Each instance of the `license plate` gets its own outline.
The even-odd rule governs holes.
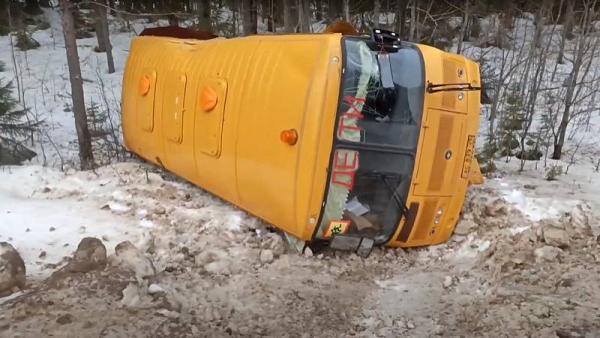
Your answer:
[[[465,152],[465,156],[463,161],[463,165],[461,177],[467,179],[470,171],[470,170],[474,154],[475,145],[475,141],[476,137],[473,135],[469,135],[468,138]]]

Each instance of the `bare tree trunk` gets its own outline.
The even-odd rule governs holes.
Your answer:
[[[107,14],[107,8],[100,3],[100,1],[106,1],[104,0],[95,0],[98,2],[94,4],[94,8],[96,13],[96,25],[97,35],[99,46],[103,46],[106,53],[108,66],[108,72],[111,74],[115,72],[115,68],[114,61],[112,53],[112,47],[110,41]]]
[[[198,29],[204,31],[212,31],[211,26],[211,4],[209,0],[196,0],[198,8]]]
[[[346,21],[350,23],[351,21],[350,11],[350,7],[349,0],[343,0],[343,9],[345,22]]]
[[[328,18],[329,18],[331,22],[343,17],[343,0],[329,0],[328,9]]]
[[[409,40],[411,41],[415,41],[415,37],[417,21],[417,11],[416,13],[417,4],[418,0],[412,0],[411,5],[410,25],[409,36]]]
[[[560,124],[558,128],[557,138],[555,138],[553,153],[552,158],[556,160],[561,158],[566,135],[566,131],[571,118],[571,109],[577,98],[576,89],[581,68],[583,64],[585,55],[589,48],[594,52],[595,46],[591,49],[587,39],[592,28],[591,23],[594,18],[594,8],[596,1],[592,4],[585,2],[584,14],[581,23],[581,32],[577,40],[574,52],[573,66],[569,76],[567,90],[564,100],[565,102]],[[585,70],[584,77],[587,72]]]
[[[373,28],[377,28],[379,27],[379,23],[381,10],[381,4],[380,0],[374,0],[373,23],[372,29]]]
[[[258,21],[257,14],[257,0],[244,0],[241,2],[242,6],[242,15],[243,23],[244,35],[250,35],[257,34],[257,19]]]
[[[396,11],[395,23],[396,27],[396,33],[397,31],[402,39],[405,39],[406,9],[408,4],[408,0],[400,0],[396,2],[397,9],[396,7]]]
[[[297,0],[298,15],[299,21],[298,19],[299,24],[300,32],[309,32],[311,31],[310,22],[311,22],[310,17],[310,4],[309,0]]]
[[[268,10],[267,23],[268,28],[266,29],[270,32],[275,32],[276,30],[274,6],[273,0],[268,0],[270,1],[267,1]]]
[[[465,0],[464,10],[464,14],[458,39],[457,51],[455,52],[459,55],[462,51],[463,41],[464,41],[467,27],[468,25],[470,12],[469,14],[469,0]]]
[[[95,13],[95,28],[98,46],[97,47],[97,52],[106,52],[106,46],[105,44],[106,40],[104,36],[105,33],[103,23],[101,18],[102,16],[102,11],[105,10],[99,3],[95,3],[93,6]]]
[[[12,18],[11,7],[9,3],[7,6],[7,10],[8,26],[10,31],[8,35],[11,51],[12,60],[14,71],[15,76],[17,84],[18,100],[19,103],[23,103],[25,101],[21,97],[22,90],[21,89],[21,83],[19,73],[19,68],[17,64],[13,39],[12,32],[13,27],[12,22]]]
[[[564,52],[565,48],[566,40],[569,39],[569,35],[572,35],[572,31],[574,16],[574,1],[567,0],[567,5],[564,22],[562,32],[561,31],[559,54],[558,52],[557,63],[562,64],[564,63]],[[561,3],[562,6],[562,0]]]
[[[284,22],[284,26],[285,32],[289,33],[294,32],[295,23],[294,22],[292,13],[292,9],[294,1],[295,0],[284,0],[283,2]]]
[[[323,20],[324,14],[323,0],[315,0],[315,19],[316,21],[320,21]]]
[[[74,20],[72,13],[72,3],[68,0],[60,0],[60,6],[63,12],[63,27],[67,60],[68,64],[72,95],[73,111],[79,146],[79,154],[81,169],[85,170],[93,168],[94,162],[91,143],[91,138],[87,123],[83,86],[76,41]]]

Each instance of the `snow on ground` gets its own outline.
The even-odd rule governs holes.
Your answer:
[[[304,256],[287,249],[281,235],[269,231],[265,224],[213,196],[150,165],[129,161],[99,168],[94,172],[62,172],[38,167],[12,167],[0,172],[0,195],[3,200],[21,200],[20,205],[9,205],[14,217],[44,222],[34,232],[18,234],[29,224],[15,224],[9,231],[21,236],[20,249],[37,253],[38,246],[46,247],[49,221],[29,215],[40,205],[52,205],[56,212],[41,211],[56,222],[56,229],[79,229],[67,215],[83,213],[87,231],[101,235],[105,222],[112,222],[112,229],[130,233],[117,239],[134,238],[139,256],[152,262],[158,273],[141,282],[115,258],[115,247],[110,234],[105,242],[110,263],[106,270],[53,275],[43,284],[32,278],[27,291],[1,303],[0,328],[9,336],[61,335],[64,330],[86,336],[129,336],[135,332],[154,332],[159,336],[295,336],[298,331],[310,336],[401,336],[417,337],[437,335],[464,336],[527,334],[546,336],[564,332],[591,336],[600,331],[597,318],[600,287],[596,282],[599,271],[598,215],[579,204],[565,217],[533,221],[503,198],[501,182],[517,188],[523,186],[510,175],[471,189],[456,233],[448,243],[427,248],[406,250],[377,249],[366,259],[349,253],[326,251]],[[554,249],[557,256],[540,256],[549,245],[547,237],[550,229],[564,233],[566,246]],[[569,183],[530,179],[527,184],[536,184],[536,191],[572,189]],[[57,248],[61,254],[70,254],[77,239],[89,235],[74,231],[58,242],[75,240],[68,248]],[[26,254],[27,264],[39,260],[35,255]],[[6,183],[18,178],[27,184]],[[46,275],[55,269],[41,270]]]
[[[62,161],[66,167],[75,167],[78,162],[77,155],[75,127],[71,107],[71,93],[60,15],[56,10],[44,10],[46,19],[51,27],[45,30],[36,30],[31,36],[42,45],[36,49],[23,52],[15,47],[14,53],[16,65],[12,63],[12,53],[8,36],[0,36],[0,59],[5,63],[6,71],[0,74],[1,83],[12,81],[16,98],[21,96],[17,94],[17,81],[21,82],[22,91],[24,99],[24,106],[29,109],[30,118],[44,122],[40,132],[35,135],[37,156],[31,162],[56,167],[60,167]],[[142,20],[137,20],[131,24],[131,30],[124,29],[124,22],[114,22],[111,26],[111,41],[116,69],[116,73],[108,74],[106,57],[105,53],[94,52],[97,42],[96,37],[77,39],[85,95],[86,107],[97,105],[100,111],[108,113],[117,134],[120,134],[120,103],[123,73],[130,45],[131,39],[145,27],[155,26],[160,22],[146,23]]]
[[[124,217],[120,215],[124,211],[117,202],[111,202],[108,206],[109,211],[103,210],[102,206],[88,196],[93,194],[93,190],[98,185],[90,183],[96,179],[93,174],[82,174],[75,177],[62,174],[58,170],[36,166],[27,166],[23,167],[5,167],[0,170],[0,241],[8,241],[19,251],[25,261],[28,277],[34,279],[46,277],[62,262],[64,257],[70,257],[82,238],[88,236],[102,238],[106,245],[113,246],[126,239],[136,243],[140,241],[145,230],[137,220]],[[55,188],[60,186],[60,196],[56,196]],[[105,180],[102,184],[107,184],[111,180]]]

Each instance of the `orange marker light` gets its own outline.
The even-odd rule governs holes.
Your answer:
[[[280,137],[281,141],[290,145],[295,145],[297,142],[298,138],[298,134],[296,130],[294,129],[288,129],[290,130],[285,130],[281,132]]]
[[[139,82],[138,91],[141,96],[146,96],[148,93],[150,89],[150,79],[147,77],[149,76],[144,75],[140,80]]]
[[[217,106],[218,102],[218,95],[216,91],[212,87],[208,86],[206,86],[201,90],[200,95],[200,105],[202,109],[206,112],[210,112],[211,111]]]

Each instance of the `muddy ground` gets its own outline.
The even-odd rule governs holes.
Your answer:
[[[147,172],[147,167],[137,164],[123,164],[109,168],[101,168],[95,174],[77,173],[81,181],[98,182],[94,189],[62,189],[62,181],[50,181],[38,187],[47,199],[94,199],[99,207],[126,217],[143,217],[156,224],[127,260],[115,254],[114,247],[107,246],[109,257],[107,267],[83,273],[61,270],[60,266],[68,263],[69,257],[56,267],[48,265],[47,277],[28,281],[27,290],[0,301],[0,337],[214,337],[268,336],[275,337],[397,337],[458,336],[513,337],[600,337],[600,240],[594,206],[584,201],[558,219],[530,220],[502,199],[493,182],[471,189],[457,233],[449,243],[435,247],[407,250],[377,249],[366,259],[349,253],[328,251],[301,255],[290,249],[279,234],[270,230],[268,226],[202,191],[167,175]],[[126,192],[127,198],[116,198],[115,190]]]

